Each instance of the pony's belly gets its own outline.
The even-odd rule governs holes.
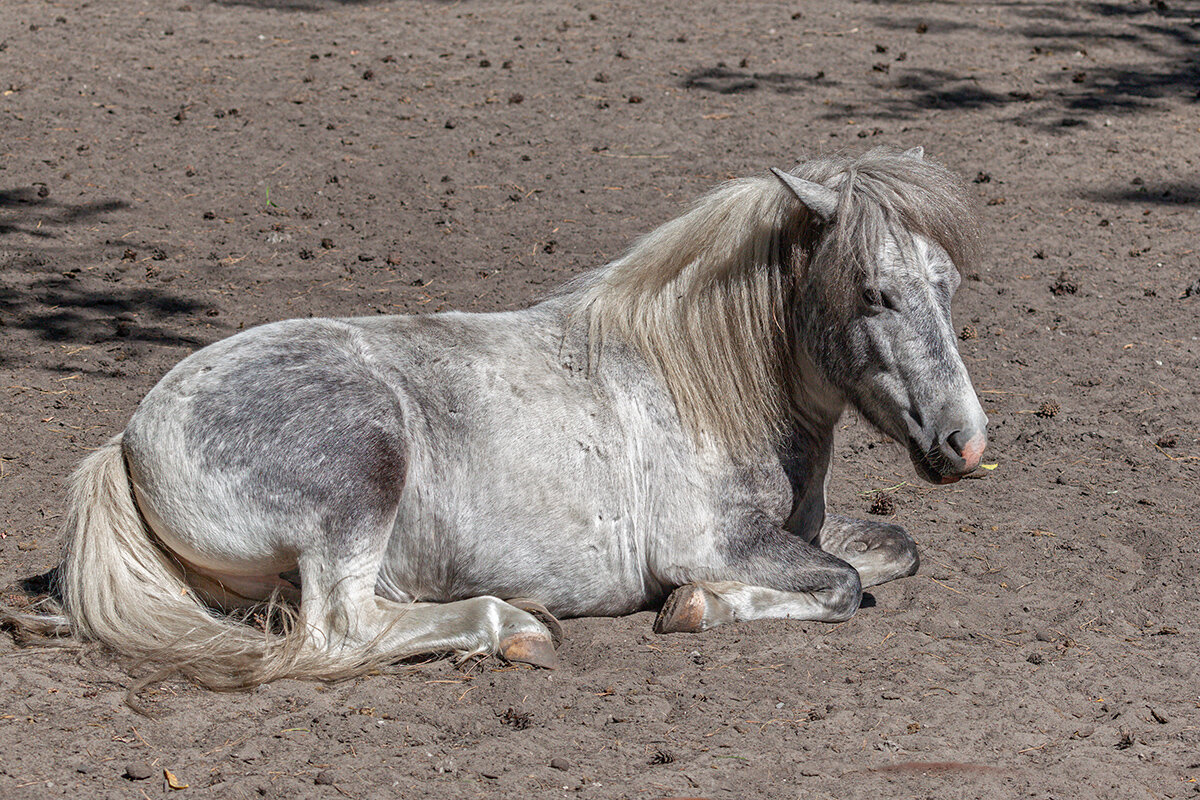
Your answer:
[[[529,598],[539,601],[558,617],[617,616],[641,610],[664,594],[663,587],[650,579],[643,568],[626,563],[618,567],[591,548],[557,547],[546,545],[531,548],[529,538],[488,549],[487,553],[474,551],[435,565],[426,558],[405,556],[404,547],[393,547],[383,564],[376,585],[376,594],[399,601],[450,602],[478,596],[495,596],[502,599]]]

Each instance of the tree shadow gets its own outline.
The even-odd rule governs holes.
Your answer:
[[[834,84],[825,78],[822,72],[807,77],[796,73],[773,72],[767,73],[729,69],[721,63],[714,67],[700,68],[690,71],[681,82],[682,87],[689,89],[698,89],[719,94],[740,94],[755,91],[760,88],[768,88],[779,94],[795,94],[804,91],[806,87],[817,84]]]
[[[1083,3],[1083,7],[1099,16],[1120,17],[1156,17],[1194,21],[1200,14],[1200,6],[1187,0],[1167,2],[1163,0],[1151,0],[1144,5],[1130,3],[1094,2]]]
[[[153,286],[126,287],[114,285],[121,276],[114,270],[104,273],[74,265],[80,261],[82,248],[62,241],[72,239],[72,228],[130,207],[124,200],[106,200],[73,204],[57,202],[44,188],[0,189],[0,243],[6,246],[0,253],[0,326],[33,332],[42,341],[63,344],[89,345],[133,341],[192,347],[203,342],[169,329],[165,323],[180,316],[200,314],[209,308],[208,304]],[[0,366],[19,362],[7,352],[0,352]]]
[[[1195,0],[1154,0],[1146,4],[1095,2],[1078,5],[1019,1],[991,3],[1029,22],[1018,27],[998,28],[987,24],[971,25],[926,16],[892,16],[872,18],[872,23],[889,30],[922,30],[929,35],[969,30],[985,36],[1021,36],[1030,42],[1030,60],[1034,63],[1046,56],[1065,52],[1086,54],[1086,47],[1117,44],[1140,51],[1147,60],[1097,66],[1081,61],[1077,69],[1065,69],[1060,62],[1049,61],[1035,81],[1041,88],[1036,91],[998,91],[981,88],[968,76],[927,69],[894,69],[894,88],[905,90],[880,100],[880,107],[854,106],[847,112],[862,115],[878,113],[894,118],[907,118],[930,109],[962,109],[1019,104],[1024,107],[1010,122],[1056,130],[1085,123],[1069,114],[1106,113],[1131,113],[1154,107],[1160,99],[1200,102],[1200,63],[1195,54],[1200,48],[1200,3]],[[910,5],[906,3],[879,0],[881,4]]]
[[[119,200],[108,200],[73,205],[60,203],[49,198],[48,190],[44,186],[39,188],[25,187],[10,189],[0,189],[0,236],[18,233],[41,239],[52,239],[57,237],[52,228],[85,220],[99,215],[128,208],[129,203]]]
[[[1088,193],[1088,198],[1099,201],[1143,205],[1152,204],[1164,206],[1200,206],[1200,182],[1159,182],[1152,184],[1143,184],[1109,188]]]
[[[350,6],[359,7],[368,7],[382,5],[389,0],[211,0],[216,5],[230,7],[234,6],[251,8],[260,10],[294,12],[318,12]],[[448,5],[457,0],[423,0],[423,2],[444,5]]]
[[[896,82],[898,87],[913,92],[913,97],[910,102],[917,109],[976,109],[981,107],[1003,105],[1010,99],[982,88],[969,79],[965,80],[943,70],[927,69],[916,69],[899,76]]]
[[[203,313],[210,306],[196,300],[150,288],[125,289],[119,288],[107,289],[84,283],[73,269],[61,275],[41,277],[22,289],[0,285],[0,317],[6,327],[31,331],[43,342],[85,346],[137,342],[182,347],[197,347],[207,343],[172,329],[165,324],[175,318]],[[0,351],[0,366],[8,366],[25,362]]]

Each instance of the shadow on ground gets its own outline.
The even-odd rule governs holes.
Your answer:
[[[50,198],[44,186],[0,190],[0,284],[0,324],[9,329],[33,331],[42,341],[82,345],[135,341],[191,347],[201,342],[159,326],[169,319],[202,313],[210,307],[205,303],[152,286],[120,287],[113,276],[92,273],[74,265],[81,259],[79,247],[61,243],[71,238],[72,227],[94,222],[100,216],[128,208],[126,201],[106,200],[75,204],[61,203]],[[0,364],[10,363],[15,359],[8,353],[0,353]],[[8,237],[14,237],[21,242],[15,245]]]
[[[342,7],[368,7],[382,5],[386,0],[213,0],[215,5],[234,7],[247,7],[261,10],[295,12],[319,12]],[[455,0],[422,0],[422,2],[440,5],[450,5]]]
[[[1089,3],[1078,6],[1055,3],[995,3],[1022,6],[1015,13],[1029,21],[1015,31],[1029,41],[1029,60],[1035,76],[1007,86],[983,86],[975,76],[912,65],[905,53],[881,40],[876,46],[880,59],[872,69],[883,95],[832,105],[824,118],[861,117],[914,120],[930,110],[972,110],[988,106],[1013,107],[1012,123],[1056,130],[1090,124],[1086,117],[1092,114],[1132,113],[1153,107],[1159,99],[1182,99],[1200,104],[1200,2],[1159,2],[1145,4]],[[836,85],[836,76],[749,72],[720,65],[693,69],[680,82],[686,88],[722,94],[740,94],[764,90],[793,95],[815,85]],[[928,12],[922,14],[877,16],[869,22],[882,31],[909,31],[933,38],[943,35],[952,37],[968,32],[985,36],[1010,36],[1014,31],[990,26],[984,14],[978,23],[939,18],[937,14],[964,4],[948,2],[916,5],[909,2],[881,0],[881,5],[897,5]],[[1151,56],[1151,62],[1098,66],[1083,59],[1089,47],[1111,47],[1115,43]],[[1066,70],[1059,55],[1080,53],[1079,67]]]
[[[722,94],[740,94],[754,91],[760,88],[767,88],[779,94],[793,94],[802,92],[805,88],[825,81],[824,73],[818,73],[808,76],[792,73],[775,72],[769,73],[751,72],[739,69],[731,69],[722,65],[708,68],[699,68],[691,71],[684,77],[682,84],[684,88],[702,90]]]
[[[1132,203],[1141,205],[1152,204],[1166,206],[1185,206],[1200,207],[1200,182],[1176,182],[1158,182],[1150,184],[1136,184],[1106,189],[1088,193],[1089,199],[1103,202]]]
[[[121,200],[106,200],[72,205],[58,202],[49,198],[49,192],[46,186],[36,186],[0,190],[0,236],[18,233],[41,239],[53,239],[59,237],[56,228],[74,223],[83,222],[100,215],[127,208],[129,204]]]
[[[892,115],[904,117],[925,109],[969,109],[987,105],[1039,103],[1041,109],[1022,111],[1013,121],[1067,127],[1080,123],[1063,114],[1092,112],[1109,113],[1131,112],[1151,107],[1157,99],[1176,98],[1200,102],[1200,2],[1157,2],[1143,3],[1087,3],[1077,6],[1058,3],[997,3],[1002,6],[1022,5],[1016,13],[1030,21],[1015,32],[1029,41],[1031,62],[1053,54],[1074,53],[1086,54],[1088,46],[1110,46],[1116,43],[1137,49],[1156,59],[1148,65],[1090,67],[1082,61],[1078,69],[1064,70],[1060,63],[1049,63],[1034,82],[1045,88],[1033,91],[1016,88],[1004,91],[987,90],[976,85],[969,76],[957,76],[934,70],[897,70],[896,86],[910,92],[885,101],[885,110]],[[998,30],[985,23],[971,26],[924,16],[877,17],[871,21],[883,29],[912,30],[934,35],[969,28],[986,35],[1012,34],[1012,30]]]

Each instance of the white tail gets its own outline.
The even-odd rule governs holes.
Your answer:
[[[313,645],[306,628],[291,609],[276,602],[268,605],[268,618],[282,620],[282,633],[260,630],[208,609],[187,583],[182,567],[154,540],[135,504],[119,435],[84,460],[72,479],[65,527],[65,547],[58,578],[62,605],[59,614],[22,614],[0,611],[9,625],[40,634],[72,635],[80,640],[100,642],[125,657],[182,675],[212,689],[239,689],[286,677],[333,680],[361,673],[379,664],[382,655],[371,644],[334,652]]]

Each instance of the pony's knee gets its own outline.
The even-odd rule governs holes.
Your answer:
[[[920,566],[920,558],[916,543],[905,533],[902,539],[896,539],[891,545],[893,562],[897,570],[897,577],[907,577],[917,573]]]
[[[826,608],[826,620],[833,622],[840,622],[850,619],[856,612],[860,605],[862,597],[862,582],[858,571],[848,565],[843,569],[838,569],[832,573],[829,587],[825,593],[823,598]]]

